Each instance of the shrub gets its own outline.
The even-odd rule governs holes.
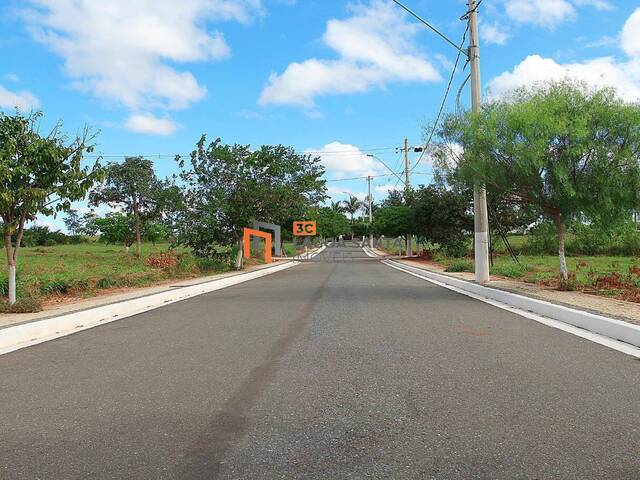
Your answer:
[[[42,303],[40,299],[35,297],[28,296],[19,298],[13,305],[9,304],[6,300],[4,301],[0,301],[0,313],[31,313],[38,312],[42,310]]]
[[[147,259],[147,264],[153,268],[170,269],[177,269],[179,262],[179,260],[174,250],[171,249],[165,252],[160,252],[150,255]]]
[[[490,270],[494,274],[499,275],[511,278],[520,278],[524,276],[528,273],[529,269],[526,265],[522,264],[510,263],[512,264],[500,265],[496,265]]]
[[[102,278],[97,281],[96,286],[99,289],[107,289],[112,287],[116,285],[116,282],[110,277],[104,277]]]
[[[40,293],[44,295],[59,294],[67,294],[72,287],[72,283],[68,280],[56,279],[43,284],[40,287]]]
[[[445,268],[445,272],[474,272],[474,267],[473,262],[466,260],[456,260],[451,263]]]
[[[523,247],[523,251],[530,254],[537,255],[545,255],[543,254],[553,255],[557,254],[557,239],[554,225],[549,222],[541,222],[530,230],[526,243]]]

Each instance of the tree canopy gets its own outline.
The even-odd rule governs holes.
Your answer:
[[[39,215],[50,215],[71,209],[71,202],[83,199],[87,191],[102,174],[97,160],[93,166],[82,166],[83,154],[93,151],[93,142],[96,136],[86,127],[81,134],[70,140],[62,131],[62,124],[58,122],[47,135],[41,135],[38,130],[38,125],[43,113],[38,112],[25,116],[17,112],[12,116],[0,112],[0,216],[2,217],[5,248],[9,270],[9,303],[15,303],[15,267],[26,221],[34,220]]]
[[[111,162],[105,168],[105,182],[90,192],[90,203],[95,206],[105,203],[113,207],[123,207],[126,212],[133,215],[136,238],[136,254],[140,256],[141,244],[141,226],[144,221],[159,216],[158,201],[163,185],[157,178],[153,166],[153,161],[140,157],[126,157],[122,163]]]
[[[564,229],[567,222],[579,215],[592,219],[618,219],[637,207],[640,178],[638,155],[640,148],[640,110],[637,105],[625,103],[610,89],[590,90],[583,85],[565,81],[517,91],[511,98],[487,103],[479,114],[450,115],[443,124],[441,135],[451,151],[458,150],[456,165],[460,178],[471,186],[475,180],[484,183],[489,189],[511,198],[523,208],[534,208],[556,224],[562,280],[567,281],[568,275],[564,253]]]
[[[219,256],[219,245],[228,245],[235,242],[238,250],[236,266],[241,268],[241,239],[244,228],[250,226],[254,219],[283,225],[292,218],[302,218],[311,208],[325,199],[325,181],[321,179],[324,171],[319,158],[297,153],[291,148],[280,145],[274,146],[263,146],[254,151],[247,145],[224,145],[219,138],[209,144],[203,135],[188,160],[178,157],[185,209],[180,216],[177,227],[178,241],[189,246],[198,254],[204,256]]]

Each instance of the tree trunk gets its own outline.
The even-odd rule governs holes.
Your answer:
[[[238,238],[240,239],[237,239],[237,253],[236,257],[235,266],[236,270],[241,270],[243,267],[243,242],[242,238]]]
[[[8,295],[10,304],[14,304],[16,301],[16,275],[15,262],[13,258],[11,246],[11,235],[6,233],[5,233],[4,237],[5,243],[5,250],[7,259],[8,271]]]
[[[136,235],[136,254],[139,258],[141,255],[141,233],[140,218],[138,208],[136,205],[134,208],[135,225]]]
[[[16,294],[16,265],[11,263],[10,263],[8,267],[8,288],[9,304],[14,305],[16,302],[17,297]]]
[[[565,286],[567,283],[569,278],[565,255],[565,237],[564,226],[562,217],[561,213],[557,212],[554,217],[554,221],[556,226],[558,242],[558,248],[560,267],[561,282],[561,286]]]

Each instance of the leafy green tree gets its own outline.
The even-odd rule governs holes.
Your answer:
[[[122,163],[111,162],[105,168],[106,175],[104,184],[97,187],[90,192],[90,204],[96,206],[105,203],[113,207],[120,207],[133,216],[136,240],[136,255],[140,256],[141,252],[142,222],[156,218],[159,214],[157,200],[163,185],[157,178],[154,170],[152,161],[139,157],[126,157]]]
[[[71,208],[71,202],[83,199],[87,191],[100,176],[100,168],[97,161],[92,167],[83,167],[81,163],[84,152],[92,152],[95,135],[87,128],[71,141],[62,132],[62,124],[58,123],[47,135],[41,136],[37,127],[43,113],[38,112],[25,116],[17,112],[12,116],[0,112],[0,213],[3,223],[3,231],[9,278],[9,301],[12,305],[16,301],[15,276],[17,260],[26,222],[33,220],[39,215],[53,215],[57,212],[66,211]]]
[[[396,237],[404,235],[409,231],[414,231],[415,223],[415,213],[411,207],[404,205],[397,205],[393,206],[381,207],[374,218],[373,227],[373,231],[375,235],[383,235],[387,237]]]
[[[465,240],[467,236],[473,229],[473,221],[470,215],[471,208],[470,199],[466,196],[455,191],[436,186],[424,186],[412,192],[410,203],[415,215],[414,232],[428,242],[438,244],[448,255],[459,256],[466,254]]]
[[[612,89],[590,90],[580,84],[561,82],[518,91],[509,99],[486,104],[481,113],[448,116],[441,131],[444,142],[461,146],[463,151],[457,166],[461,177],[470,185],[475,181],[485,183],[487,187],[513,198],[524,208],[533,207],[554,223],[556,229],[561,277],[563,285],[569,279],[565,256],[565,227],[580,214],[589,219],[614,220],[627,215],[639,205],[640,169],[638,163],[640,148],[640,107],[624,103]]]
[[[136,240],[137,235],[136,224],[136,220],[131,214],[111,213],[102,218],[95,218],[93,221],[98,229],[100,234],[100,241],[109,244],[123,243],[127,252],[131,246]]]
[[[167,227],[161,223],[149,222],[144,224],[143,232],[144,234],[144,238],[149,241],[154,245],[158,242],[163,241],[167,239],[168,235]]]
[[[97,235],[99,230],[97,225],[95,224],[95,220],[97,217],[94,211],[92,209],[91,211],[84,213],[81,218],[81,226],[78,232],[79,234],[88,236],[92,237]]]
[[[178,157],[183,188],[184,209],[179,216],[176,229],[178,242],[190,246],[197,255],[208,257],[220,257],[220,246],[236,245],[236,268],[242,268],[242,241],[243,229],[251,225],[254,219],[283,225],[292,218],[302,218],[310,208],[325,199],[325,181],[321,179],[324,170],[318,157],[297,154],[292,148],[281,146],[264,146],[254,151],[243,145],[225,145],[218,139],[208,144],[203,134],[188,161]]]
[[[347,234],[350,230],[350,225],[348,220],[344,214],[331,207],[321,207],[323,208],[313,209],[308,216],[310,220],[315,220],[317,224],[317,234],[322,237],[330,237],[335,238]]]
[[[381,203],[381,208],[389,207],[394,206],[401,206],[405,204],[404,195],[402,191],[393,189],[389,191],[388,195]]]
[[[67,211],[66,215],[63,221],[64,221],[66,227],[71,234],[74,235],[78,234],[81,229],[83,225],[82,223],[82,219],[78,211],[78,210],[72,209]]]
[[[343,205],[344,211],[350,215],[351,224],[355,223],[354,222],[354,215],[363,207],[364,203],[355,196],[353,195],[349,195],[349,200],[343,201]]]
[[[341,201],[331,201],[330,205],[330,209],[336,212],[340,213],[344,213],[344,208]]]

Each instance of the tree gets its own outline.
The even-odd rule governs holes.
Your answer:
[[[471,206],[469,197],[455,191],[436,186],[423,186],[412,193],[410,203],[415,215],[414,232],[428,242],[438,244],[448,255],[460,256],[466,252],[465,240],[467,235],[473,230],[473,222],[470,214]]]
[[[351,224],[353,224],[354,220],[354,215],[363,207],[364,203],[356,197],[352,195],[349,195],[349,199],[343,202],[343,207],[345,212],[350,214]]]
[[[330,209],[336,212],[340,213],[344,213],[344,208],[341,201],[331,201],[330,205]]]
[[[112,207],[123,207],[124,211],[133,215],[136,240],[136,255],[141,256],[141,231],[143,222],[154,218],[158,215],[157,202],[158,192],[162,189],[162,184],[157,178],[154,171],[153,164],[150,160],[139,157],[125,157],[124,163],[111,162],[105,168],[105,182],[90,192],[90,202],[94,207],[105,202]]]
[[[74,209],[70,209],[66,214],[64,221],[66,227],[71,234],[74,235],[78,234],[82,227],[82,219],[80,216],[78,211]]]
[[[91,211],[84,213],[81,219],[81,227],[79,231],[80,234],[93,237],[97,235],[99,230],[98,226],[95,224],[95,220],[97,217],[94,211],[92,209]]]
[[[3,230],[9,277],[9,301],[12,305],[16,300],[16,290],[15,277],[17,260],[26,222],[35,220],[38,215],[53,215],[57,212],[70,210],[72,201],[83,199],[87,191],[100,177],[101,172],[98,161],[91,167],[83,167],[81,163],[84,152],[92,152],[95,135],[87,128],[71,141],[62,132],[62,125],[59,121],[46,136],[39,135],[38,126],[42,113],[38,112],[25,116],[18,112],[10,116],[0,112],[0,213],[3,223]]]
[[[322,237],[328,237],[335,238],[348,233],[350,230],[350,225],[348,220],[344,214],[330,207],[324,207],[312,210],[309,215],[309,220],[315,220],[317,224],[317,234]]]
[[[126,215],[121,213],[111,213],[102,218],[95,218],[94,222],[100,233],[100,240],[108,244],[122,243],[128,252],[130,247],[136,240],[137,234],[135,218],[131,214]]]
[[[184,210],[179,217],[176,230],[178,242],[190,246],[198,256],[218,257],[222,255],[220,246],[236,245],[236,268],[242,268],[242,243],[243,229],[257,219],[271,223],[284,224],[292,218],[302,218],[310,208],[325,199],[325,181],[321,179],[324,171],[319,158],[296,153],[292,148],[281,146],[264,146],[254,151],[243,145],[224,145],[219,138],[207,145],[204,134],[200,139],[188,162],[177,156],[183,186]]]
[[[373,230],[376,235],[383,235],[387,237],[398,237],[406,234],[406,232],[414,230],[415,217],[414,212],[410,207],[403,205],[398,205],[394,206],[383,207],[378,210],[373,223]]]
[[[447,143],[459,145],[463,151],[457,165],[461,176],[469,185],[478,180],[490,188],[513,198],[523,207],[534,207],[555,224],[562,284],[566,284],[568,276],[565,254],[565,228],[570,221],[580,215],[593,220],[615,220],[630,213],[639,204],[640,170],[638,163],[640,148],[640,110],[637,105],[625,104],[612,89],[590,90],[583,85],[565,81],[517,91],[511,98],[486,104],[481,113],[447,117],[443,125],[442,136]]]

